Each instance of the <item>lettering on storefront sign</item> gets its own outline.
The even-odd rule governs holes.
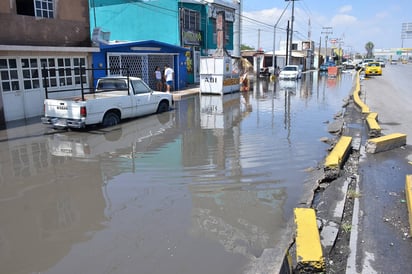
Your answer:
[[[201,32],[195,31],[183,30],[182,35],[184,44],[187,45],[201,46],[200,45],[202,40],[202,36]]]

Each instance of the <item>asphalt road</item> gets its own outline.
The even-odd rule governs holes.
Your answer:
[[[404,64],[392,65],[388,64],[383,70],[383,75],[364,79],[361,83],[361,89],[365,102],[369,107],[371,111],[378,113],[378,122],[382,129],[383,135],[394,133],[407,133],[407,146],[374,154],[366,154],[363,150],[359,166],[359,190],[360,194],[359,207],[354,209],[355,230],[352,230],[354,242],[346,273],[412,273],[412,240],[409,234],[409,225],[408,214],[405,197],[405,176],[412,173],[412,165],[408,163],[412,158],[412,107],[412,91],[409,86],[412,78],[412,64]],[[363,145],[366,141],[367,137],[362,139]]]

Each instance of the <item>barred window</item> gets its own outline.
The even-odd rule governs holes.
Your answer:
[[[198,31],[200,28],[200,14],[199,12],[187,9],[184,9],[183,12],[183,27],[185,30],[189,30]]]
[[[54,18],[54,7],[53,0],[34,0],[35,2],[35,15],[36,17],[49,18]]]
[[[42,18],[54,18],[54,0],[16,0],[16,6],[17,14],[30,16],[34,16]]]

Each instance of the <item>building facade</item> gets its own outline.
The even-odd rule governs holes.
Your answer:
[[[180,20],[180,38],[182,47],[188,48],[187,57],[188,82],[193,83],[199,83],[200,79],[200,57],[213,55],[217,48],[216,20],[219,12],[224,12],[225,22],[224,26],[225,36],[224,42],[225,48],[229,54],[233,52],[234,36],[234,27],[235,21],[236,5],[226,1],[218,0],[201,1],[191,0],[180,0],[179,8]]]
[[[81,78],[89,85],[92,75],[79,75],[79,66],[94,67],[93,54],[97,54],[101,59],[101,45],[109,45],[109,41],[114,43],[152,41],[167,44],[165,48],[177,50],[173,53],[168,52],[161,58],[173,61],[170,65],[177,71],[175,80],[178,89],[190,83],[199,83],[200,56],[208,56],[213,54],[217,47],[216,23],[217,13],[224,11],[225,17],[225,49],[230,53],[233,49],[233,34],[236,6],[230,2],[221,0],[163,0],[151,1],[129,0],[74,0],[68,1],[46,0],[12,0],[8,1],[0,1],[0,25],[2,29],[0,36],[0,126],[4,126],[6,122],[40,116],[43,111],[44,90],[41,67],[55,69],[53,75],[49,75],[47,84],[49,90],[64,88],[80,88]],[[152,56],[156,55],[150,48],[146,51],[142,46],[139,50],[140,55]],[[186,48],[185,58],[181,58],[181,48]],[[116,49],[104,46],[107,59],[110,54],[107,49]],[[141,70],[150,71],[150,64]],[[186,73],[182,72],[181,67],[186,67]],[[106,66],[111,63],[106,61]]]
[[[217,47],[216,28],[216,18],[219,11],[225,11],[226,48],[230,53],[233,49],[233,26],[235,19],[235,5],[230,2],[221,0],[178,0],[174,1],[168,0],[146,1],[114,0],[92,0],[90,11],[90,24],[92,29],[99,28],[110,37],[109,40],[115,42],[126,41],[130,42],[151,40],[187,48],[185,65],[187,69],[187,83],[199,83],[200,56],[207,56],[213,54]],[[178,64],[171,64],[173,68]]]
[[[41,71],[42,67],[55,68],[54,75],[50,75],[48,84],[51,89],[57,89],[61,87],[74,88],[80,84],[80,75],[75,72],[75,68],[81,65],[88,66],[91,61],[91,53],[99,50],[91,46],[88,7],[88,0],[57,1],[49,0],[37,0],[33,1],[15,0],[0,2],[0,24],[2,30],[0,36],[0,126],[5,126],[6,122],[38,116],[43,113],[43,101],[45,97]]]

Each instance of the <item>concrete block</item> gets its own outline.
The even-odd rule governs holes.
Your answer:
[[[381,128],[377,121],[377,114],[376,112],[372,112],[368,114],[366,120],[369,130],[369,131],[368,135],[371,137],[379,137],[381,134]]]
[[[369,139],[366,144],[365,149],[367,153],[376,153],[389,150],[406,145],[406,140],[407,136],[406,134],[398,133],[395,133],[391,134],[375,138]]]
[[[324,170],[326,178],[329,179],[333,179],[337,177],[342,166],[350,152],[351,146],[352,137],[348,136],[341,136],[341,137],[337,143],[329,154],[326,158],[324,166]]]
[[[315,272],[325,271],[325,263],[322,249],[320,239],[319,232],[316,220],[316,215],[314,209],[310,208],[295,208],[294,210],[296,230],[296,256],[297,270],[305,270],[303,271],[311,270]]]

